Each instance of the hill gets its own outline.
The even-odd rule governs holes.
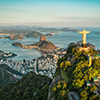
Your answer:
[[[39,32],[34,31],[27,33],[26,37],[35,37],[36,38],[41,36],[42,34]]]
[[[18,81],[17,80],[17,79],[6,71],[7,70],[0,67],[0,88],[2,88],[9,83],[14,82]]]
[[[14,33],[9,36],[9,39],[14,40],[19,39],[17,40],[21,40],[25,37],[35,37],[36,38],[41,36],[41,33],[40,32],[32,31],[33,32],[21,33]]]
[[[56,47],[52,42],[48,41],[42,41],[38,42],[34,44],[30,44],[29,46],[38,46],[39,48],[43,50],[44,49],[51,50],[56,48]]]
[[[14,40],[19,39],[17,40],[22,40],[24,38],[24,34],[11,34],[9,38],[9,39]]]
[[[40,38],[39,42],[38,42],[34,44],[30,44],[29,46],[36,46],[38,49],[43,50],[54,50],[56,47],[52,42],[48,41],[47,40],[46,36],[42,34]]]
[[[96,55],[99,53],[94,49],[92,48],[88,51],[79,51],[77,48],[78,45],[73,43],[74,44],[70,44],[70,46],[68,48],[66,56],[63,57],[59,59],[57,63],[57,67],[55,75],[53,80],[49,87],[49,91],[48,98],[47,100],[53,100],[51,99],[58,100],[69,100],[69,98],[73,98],[73,100],[100,100],[100,87],[99,82],[100,82],[98,78],[97,78],[100,74],[100,58],[95,58],[95,54]],[[89,59],[90,59],[88,55],[91,55],[93,59],[92,60],[92,64],[90,65]]]
[[[46,76],[38,75],[33,72],[30,72],[27,74],[21,79],[17,82],[10,84],[9,84],[2,89],[0,91],[0,100],[46,100],[48,92],[47,93],[50,84],[52,80]]]
[[[4,64],[0,64],[0,68],[4,69],[9,72],[18,76],[23,76],[25,75],[9,67],[8,65]]]

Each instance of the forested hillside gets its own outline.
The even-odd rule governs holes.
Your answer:
[[[48,91],[49,86],[52,80],[46,76],[38,75],[33,72],[29,72],[29,73],[25,75],[22,79],[17,82],[9,84],[2,89],[0,91],[0,100],[45,100],[47,99]]]

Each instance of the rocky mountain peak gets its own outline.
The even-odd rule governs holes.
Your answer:
[[[47,41],[47,39],[45,35],[43,33],[40,38],[40,41]]]

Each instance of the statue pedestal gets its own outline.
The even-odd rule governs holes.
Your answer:
[[[82,44],[82,47],[85,48],[87,47],[87,44]]]
[[[88,52],[91,48],[89,47],[81,47],[80,46],[79,51],[83,51],[83,50]]]

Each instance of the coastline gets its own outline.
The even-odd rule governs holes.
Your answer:
[[[0,35],[10,35],[12,34],[4,33],[0,33]]]

